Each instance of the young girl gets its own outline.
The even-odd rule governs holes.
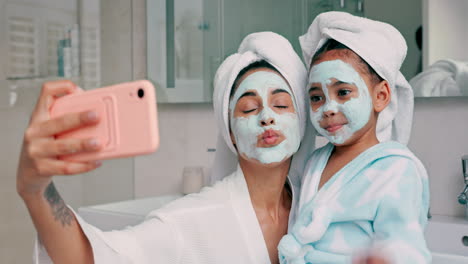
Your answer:
[[[397,30],[387,24],[338,12],[320,14],[312,24],[307,34],[300,39],[310,69],[307,89],[310,99],[310,119],[316,130],[331,142],[314,152],[306,167],[299,204],[299,218],[279,244],[280,263],[351,263],[353,258],[361,255],[377,255],[388,263],[428,263],[432,257],[426,246],[423,231],[427,221],[429,191],[426,171],[420,161],[402,144],[391,139],[405,143],[409,135],[409,127],[401,128],[409,123],[399,119],[409,114],[403,103],[407,98],[408,85],[399,72],[406,50],[405,42]]]

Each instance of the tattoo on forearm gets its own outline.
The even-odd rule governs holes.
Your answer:
[[[44,193],[44,197],[46,198],[50,205],[52,209],[52,212],[54,216],[56,221],[60,221],[62,225],[63,226],[67,226],[71,225],[73,219],[73,215],[71,211],[66,205],[56,189],[54,184],[52,181],[46,189]]]

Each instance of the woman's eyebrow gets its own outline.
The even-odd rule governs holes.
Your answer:
[[[272,95],[280,93],[286,93],[290,95],[291,94],[287,91],[283,89],[275,89],[272,93]]]
[[[243,97],[248,96],[256,96],[256,93],[251,91],[247,91],[245,92],[240,96],[238,100],[239,100]]]

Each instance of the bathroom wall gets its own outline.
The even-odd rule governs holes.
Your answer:
[[[428,170],[430,180],[431,194],[431,210],[432,214],[448,215],[455,216],[462,216],[464,213],[464,207],[458,203],[457,197],[463,189],[464,185],[462,175],[461,156],[468,154],[468,142],[467,138],[468,124],[468,97],[462,97],[454,98],[417,98],[415,104],[415,109],[412,134],[409,146],[422,161]]]
[[[34,232],[32,224],[29,218],[25,207],[16,192],[16,174],[17,162],[20,150],[22,135],[28,121],[28,116],[35,99],[25,96],[18,99],[17,104],[14,108],[0,109],[0,178],[0,263],[30,263],[33,242]],[[1,90],[5,87],[0,87]]]

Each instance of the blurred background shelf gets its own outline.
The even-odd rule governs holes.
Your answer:
[[[0,72],[0,80],[18,81],[22,83],[60,79],[72,79],[79,82],[83,88],[92,88],[99,87],[101,82],[100,65],[100,41],[99,1],[85,0],[6,0],[0,2],[1,8],[0,34],[5,41],[0,45],[0,53],[4,59]]]

